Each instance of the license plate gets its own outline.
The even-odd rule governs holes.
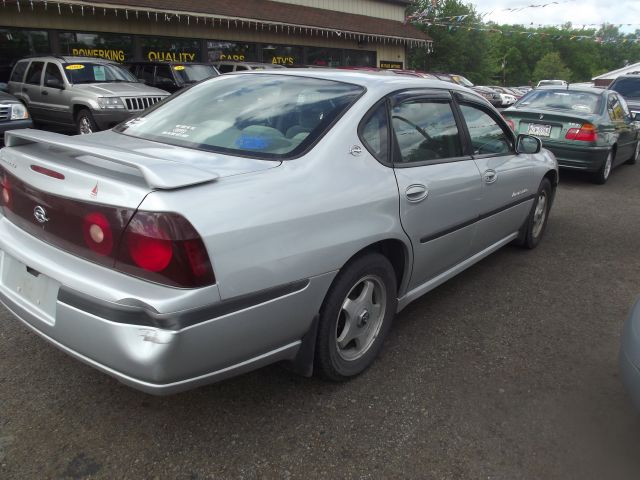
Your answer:
[[[527,133],[531,135],[545,137],[550,137],[552,127],[549,125],[529,124]]]
[[[2,259],[2,285],[4,290],[12,296],[15,301],[38,318],[51,325],[55,325],[55,315],[58,292],[60,284],[56,281],[18,261],[18,260],[3,252]]]

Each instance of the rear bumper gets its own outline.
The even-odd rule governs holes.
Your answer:
[[[591,147],[573,146],[558,144],[543,141],[543,147],[551,151],[557,157],[558,164],[561,168],[565,168],[589,171],[594,172],[599,170],[605,162],[610,148],[608,147]]]
[[[640,299],[635,305],[624,325],[623,330],[619,359],[619,363],[622,381],[636,408],[640,411]]]
[[[70,355],[112,376],[133,388],[155,395],[170,394],[222,380],[280,360],[294,359],[300,347],[302,338],[309,329],[335,273],[330,273],[292,284],[281,290],[272,289],[238,299],[220,301],[216,285],[195,292],[158,286],[88,263],[40,242],[0,217],[0,302],[25,324],[45,339]],[[51,279],[56,286],[56,300],[50,316],[43,314],[32,300],[26,300],[5,276],[10,264],[29,267]],[[78,293],[84,284],[85,292]]]
[[[31,119],[24,120],[14,120],[4,121],[0,122],[0,147],[4,146],[4,134],[6,131],[18,129],[32,128],[33,124]]]

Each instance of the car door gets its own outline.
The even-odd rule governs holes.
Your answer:
[[[449,92],[444,89],[397,94],[390,99],[392,142],[392,160],[400,195],[400,215],[403,228],[410,238],[414,252],[414,265],[409,288],[415,288],[449,269],[469,256],[476,227],[475,223],[478,213],[478,203],[481,193],[481,181],[477,165],[465,150]]]
[[[64,77],[59,65],[53,62],[47,62],[44,73],[43,84],[41,88],[42,117],[43,121],[60,124],[73,124],[72,110],[68,100],[65,96],[65,86]]]
[[[636,133],[633,127],[629,110],[625,102],[615,93],[610,93],[607,102],[607,108],[608,114],[615,128],[617,137],[617,149],[616,156],[614,160],[614,165],[623,163],[630,158],[634,151],[635,145]]]
[[[522,226],[527,217],[537,191],[537,185],[533,185],[533,167],[528,155],[518,155],[515,151],[515,138],[506,124],[495,111],[483,102],[468,94],[456,94],[457,103],[471,145],[473,157],[481,176],[482,188],[476,237],[473,248],[474,252],[478,252],[496,244],[515,232]]]
[[[43,121],[43,107],[41,89],[41,83],[43,75],[45,62],[43,61],[32,61],[27,70],[24,82],[21,89],[22,98],[26,103],[30,113],[35,121]]]

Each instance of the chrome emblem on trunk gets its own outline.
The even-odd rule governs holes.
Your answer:
[[[539,118],[541,121],[544,117],[544,115],[542,114],[541,115],[540,113]]]
[[[34,208],[34,216],[36,220],[40,223],[44,223],[48,221],[49,219],[45,210],[42,206],[39,205]]]

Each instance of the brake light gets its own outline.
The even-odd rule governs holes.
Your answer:
[[[116,260],[115,267],[119,271],[160,283],[186,288],[200,287],[216,283],[208,253],[200,236],[185,218],[175,213],[137,211],[126,229]]]
[[[565,135],[565,139],[572,140],[591,142],[597,142],[597,129],[594,125],[586,123],[579,128],[570,128]]]
[[[57,179],[63,180],[66,178],[63,174],[53,170],[37,165],[31,165],[30,168],[34,171],[41,174]]]

